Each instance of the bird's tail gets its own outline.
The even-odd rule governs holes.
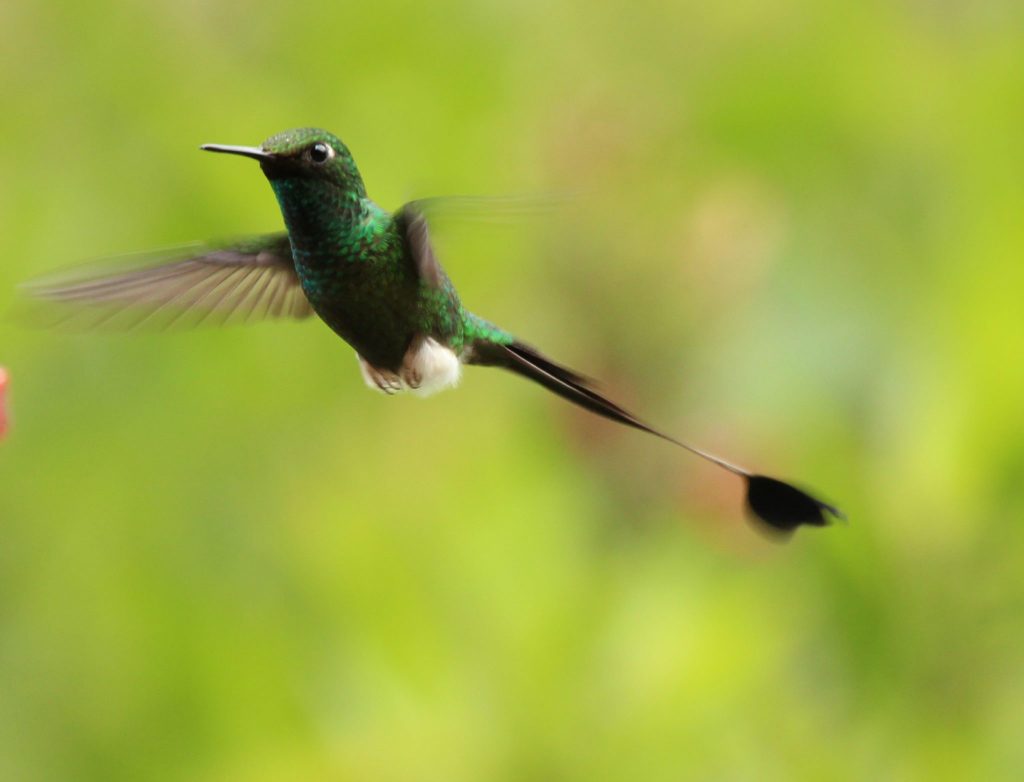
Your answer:
[[[490,342],[474,344],[473,357],[470,363],[488,366],[497,366],[512,371],[541,385],[556,394],[598,415],[673,442],[672,438],[656,430],[597,391],[592,380],[548,358],[532,347],[519,341],[513,341],[507,344]]]
[[[747,483],[747,505],[755,516],[774,530],[786,533],[801,525],[824,526],[827,522],[826,513],[844,519],[840,511],[785,482],[755,474],[722,458],[677,439],[649,425],[599,392],[590,379],[548,358],[532,347],[498,331],[497,336],[481,337],[473,341],[468,364],[501,367],[531,380],[584,409],[616,422],[653,435],[682,448],[744,479]]]

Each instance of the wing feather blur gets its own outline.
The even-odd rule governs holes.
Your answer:
[[[417,202],[410,202],[402,207],[394,216],[401,232],[405,234],[417,274],[421,281],[433,288],[443,287],[447,279],[434,252],[430,239],[426,216],[419,210]]]
[[[37,300],[48,305],[42,313],[50,324],[82,328],[117,328],[195,326],[205,323],[228,323],[270,318],[307,318],[313,311],[301,288],[294,266],[288,237],[283,232],[220,246],[194,246],[76,269],[29,283],[25,290]]]

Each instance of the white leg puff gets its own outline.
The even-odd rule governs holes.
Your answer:
[[[454,387],[459,381],[461,374],[461,363],[457,355],[449,348],[428,337],[421,341],[415,341],[404,358],[401,376],[406,387],[418,395],[427,396],[449,387]]]
[[[420,396],[427,396],[457,384],[461,375],[461,363],[455,352],[431,338],[415,340],[404,357],[402,366],[397,374],[389,370],[377,368],[358,355],[361,373],[365,383],[369,388],[390,394],[408,390]]]

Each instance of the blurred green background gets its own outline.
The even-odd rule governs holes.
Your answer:
[[[800,533],[785,547],[762,539],[743,520],[738,482],[671,448],[576,411],[525,382],[492,370],[468,370],[460,389],[428,400],[374,396],[363,387],[352,351],[318,323],[276,323],[168,334],[64,334],[0,325],[0,362],[11,371],[12,430],[0,447],[0,780],[1018,780],[1024,772],[1024,305],[1024,7],[1019,2],[750,0],[728,3],[455,2],[350,4],[182,2],[84,4],[9,0],[0,5],[0,216],[0,308],[11,308],[19,281],[76,261],[189,241],[279,229],[277,204],[254,164],[198,153],[200,142],[254,144],[284,128],[315,123],[337,132],[351,146],[373,197],[386,206],[432,194],[579,193],[571,204],[533,219],[439,226],[441,256],[469,306],[591,375],[650,420],[755,468],[804,481],[847,509],[851,525]]]

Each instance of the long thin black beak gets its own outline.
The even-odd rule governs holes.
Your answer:
[[[206,151],[240,155],[263,161],[272,159],[273,155],[257,147],[238,146],[213,144],[204,144],[199,148]]]

